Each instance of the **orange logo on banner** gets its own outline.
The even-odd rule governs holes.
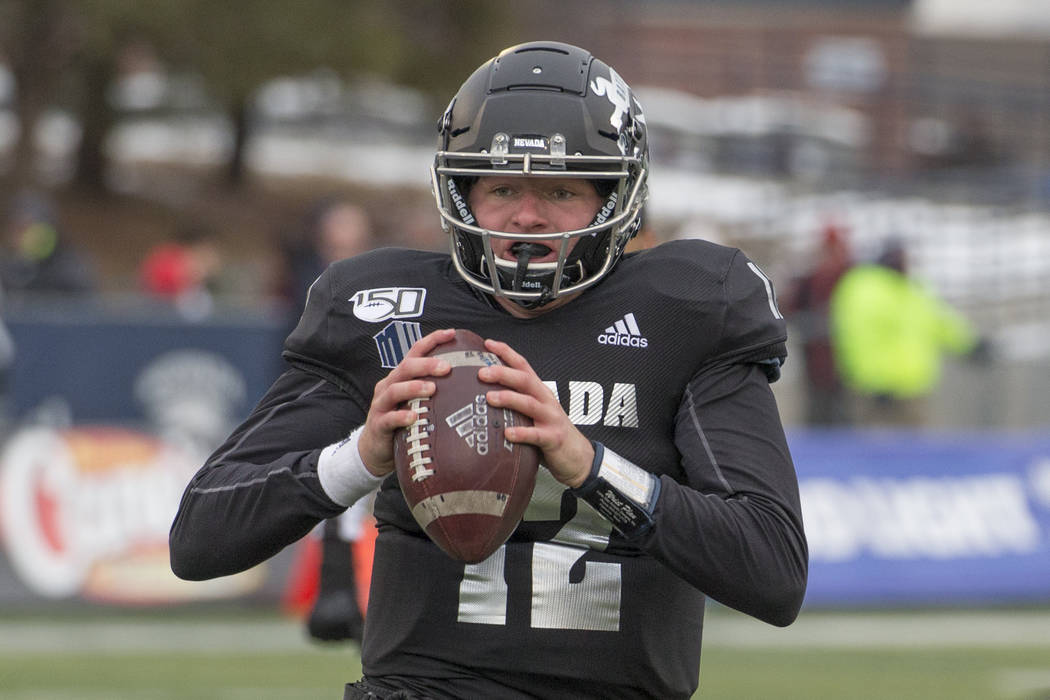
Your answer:
[[[60,430],[32,426],[12,436],[0,460],[0,538],[16,575],[36,594],[50,598],[82,597],[94,600],[130,604],[152,604],[241,595],[259,589],[265,575],[261,568],[199,584],[178,580],[170,570],[166,538],[184,487],[199,465],[197,459],[155,437],[116,427],[78,427]]]

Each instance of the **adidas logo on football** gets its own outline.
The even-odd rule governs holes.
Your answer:
[[[600,344],[630,347],[644,348],[648,347],[648,339],[642,336],[633,313],[627,313],[624,317],[605,329],[603,333],[599,334],[597,339]]]
[[[474,402],[459,409],[446,417],[446,423],[480,455],[485,455],[489,452],[488,435],[488,406],[484,395],[479,393]]]

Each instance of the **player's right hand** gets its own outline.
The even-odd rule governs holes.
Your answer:
[[[358,443],[359,454],[368,471],[376,476],[383,476],[394,471],[394,434],[398,429],[408,427],[417,419],[416,413],[402,406],[410,399],[430,397],[435,392],[435,383],[425,378],[443,376],[452,371],[448,361],[433,357],[425,357],[438,345],[452,340],[455,335],[455,329],[442,329],[431,333],[415,342],[402,361],[384,378],[376,384],[365,424]]]

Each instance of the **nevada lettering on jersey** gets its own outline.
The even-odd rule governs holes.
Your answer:
[[[576,425],[603,425],[608,427],[639,428],[638,406],[636,386],[630,383],[614,383],[606,399],[606,390],[600,383],[591,381],[568,381],[567,386],[569,407],[567,412],[571,422]],[[543,381],[546,385],[560,401],[559,387],[555,381]]]

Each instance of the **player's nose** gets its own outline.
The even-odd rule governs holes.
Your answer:
[[[537,193],[527,190],[520,195],[516,200],[511,219],[511,223],[515,226],[515,230],[523,232],[530,232],[544,229],[549,222],[546,212],[546,206],[544,200]]]

